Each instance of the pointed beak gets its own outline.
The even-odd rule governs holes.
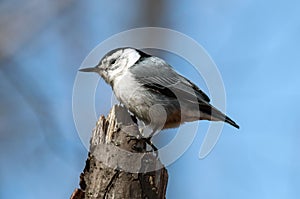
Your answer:
[[[84,72],[99,72],[100,69],[96,66],[97,67],[85,68],[79,70],[79,71]]]

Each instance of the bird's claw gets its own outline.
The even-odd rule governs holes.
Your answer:
[[[151,138],[153,137],[143,138],[138,138],[134,136],[129,135],[127,136],[128,138],[128,142],[127,140],[128,144],[130,141],[135,141],[139,142],[141,141],[149,145],[152,149],[152,150],[146,152],[153,152],[157,158],[158,152],[158,148],[152,143]],[[140,147],[136,147],[136,145],[133,145],[133,149],[139,151],[141,151]]]

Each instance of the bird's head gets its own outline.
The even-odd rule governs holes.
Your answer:
[[[107,53],[100,61],[95,67],[89,68],[80,69],[79,71],[86,72],[95,72],[99,74],[107,83],[112,84],[112,83],[115,79],[116,78],[121,76],[132,66],[141,58],[141,54],[142,52],[136,49],[127,47],[125,48],[121,48],[115,49]]]

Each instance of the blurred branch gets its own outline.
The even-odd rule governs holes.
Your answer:
[[[71,0],[52,1],[48,0],[29,0],[25,1],[20,1],[17,3],[22,5],[15,6],[14,2],[5,7],[5,10],[1,9],[0,12],[0,60],[11,57],[32,39],[34,39],[38,32],[42,30],[57,16],[70,6],[73,1]]]
[[[165,18],[167,10],[166,7],[166,1],[164,0],[154,0],[150,1],[143,1],[144,5],[143,6],[143,15],[141,19],[143,23],[143,26],[161,26],[161,23],[164,18]]]
[[[17,2],[21,4],[17,6],[12,2],[6,4],[4,11],[1,6],[0,15],[0,66],[0,70],[5,78],[15,89],[29,106],[35,114],[40,126],[44,131],[46,137],[45,141],[48,145],[59,157],[63,157],[64,160],[68,160],[67,156],[62,154],[62,150],[60,148],[58,140],[63,140],[63,135],[60,129],[59,124],[56,120],[56,116],[52,115],[52,104],[47,98],[44,91],[32,75],[26,71],[22,64],[18,62],[15,58],[30,42],[34,41],[41,31],[45,29],[54,21],[63,14],[66,9],[70,9],[72,4],[72,0],[54,1],[44,0],[38,1],[32,0]]]

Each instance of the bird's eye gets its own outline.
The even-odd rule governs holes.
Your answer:
[[[111,65],[115,64],[116,60],[117,59],[113,59],[111,60],[110,61],[110,65]]]

